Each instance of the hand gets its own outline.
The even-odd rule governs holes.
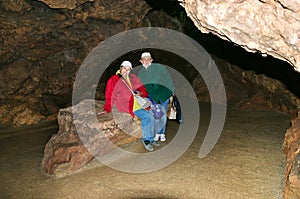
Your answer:
[[[142,93],[139,91],[135,91],[135,94],[138,96],[142,96]]]
[[[106,111],[102,111],[96,114],[101,115],[107,113]]]

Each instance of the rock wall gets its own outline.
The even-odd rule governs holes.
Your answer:
[[[229,1],[211,0],[180,0],[181,4],[185,9],[188,15],[201,32],[206,33],[210,32],[224,39],[237,44],[251,52],[260,52],[264,56],[270,55],[276,58],[284,60],[291,64],[296,71],[300,72],[300,24],[299,20],[300,16],[300,1],[296,0],[280,0],[276,1],[268,0],[233,0]]]
[[[131,28],[139,27],[143,25],[166,27],[181,31],[181,25],[177,18],[172,17],[161,11],[155,11],[147,12],[152,8],[143,1],[99,0],[91,1],[87,0],[61,1],[52,0],[36,1],[15,0],[17,1],[3,0],[0,6],[1,11],[0,18],[2,45],[0,45],[0,76],[4,80],[0,82],[1,101],[0,108],[0,125],[11,126],[19,126],[37,123],[42,120],[55,119],[59,110],[70,105],[73,86],[77,70],[84,59],[93,48],[108,37],[115,34]],[[224,62],[219,68],[223,73],[224,80],[227,84],[228,96],[233,97],[235,101],[240,101],[239,106],[253,108],[259,98],[262,104],[268,104],[268,106],[260,106],[289,113],[297,103],[291,94],[286,99],[286,92],[281,85],[270,79],[257,78],[253,72],[248,78],[243,77],[241,72],[231,73],[231,66]],[[238,90],[248,90],[249,85],[256,87],[262,96],[269,91],[261,86],[266,84],[270,85],[274,83],[273,87],[280,86],[279,89],[271,88],[277,92],[271,92],[274,97],[255,97],[250,93],[238,99],[234,93]],[[195,84],[196,91],[201,93],[205,86],[201,84]],[[239,87],[231,84],[232,80],[238,81]],[[106,85],[101,81],[101,92]],[[273,100],[279,95],[280,103]],[[103,97],[103,93],[97,93],[97,97]],[[251,103],[251,97],[255,102]],[[249,106],[243,106],[246,102]],[[192,73],[191,78],[195,78]],[[269,103],[270,99],[274,101]],[[259,81],[269,82],[264,83]]]
[[[127,1],[117,0],[77,1],[46,1],[44,2],[32,0],[2,0],[0,4],[0,79],[0,109],[1,113],[0,118],[0,125],[9,126],[19,126],[33,124],[46,119],[55,119],[59,109],[70,105],[73,85],[77,70],[84,59],[93,48],[97,46],[100,42],[113,35],[131,28],[140,27],[143,19],[150,7],[144,1],[136,0]],[[55,5],[56,10],[50,7]]]
[[[285,177],[283,194],[284,198],[300,198],[300,149],[299,145],[300,141],[300,111],[298,111],[298,115],[294,120],[293,118],[291,126],[292,125],[286,132],[283,146],[283,150],[286,156],[286,164]]]
[[[265,110],[276,111],[288,114],[289,115],[296,116],[296,110],[300,105],[300,100],[295,94],[288,90],[284,84],[278,80],[269,77],[263,74],[258,74],[254,71],[249,71],[243,70],[239,67],[235,65],[227,63],[218,58],[213,56],[213,58],[221,73],[224,83],[226,90],[227,103],[230,108],[238,108],[252,110]],[[204,87],[202,83],[200,78],[196,78],[194,82],[194,87],[199,97],[200,101],[205,101],[209,102],[209,99],[204,99],[209,95],[202,92]],[[216,88],[218,85],[215,85]]]

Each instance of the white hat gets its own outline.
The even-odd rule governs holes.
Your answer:
[[[121,65],[122,66],[129,66],[132,70],[132,66],[131,62],[127,61],[123,61]]]
[[[143,54],[142,52],[141,58],[150,57],[151,59],[151,54],[148,52],[144,52]]]

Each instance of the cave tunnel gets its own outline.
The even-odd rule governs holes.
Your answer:
[[[129,1],[126,7],[122,1],[107,0],[60,3],[53,1],[24,0],[15,2],[3,1],[0,5],[1,41],[0,65],[1,86],[1,115],[0,119],[1,179],[0,193],[5,198],[182,198],[295,198],[300,197],[300,191],[297,186],[299,174],[299,152],[291,155],[289,151],[297,149],[299,119],[297,113],[300,103],[299,75],[288,62],[258,52],[252,53],[232,42],[226,41],[211,33],[202,33],[188,16],[184,8],[178,1],[164,0]],[[226,105],[211,102],[211,95],[223,94],[217,80],[213,86],[215,93],[210,93],[203,76],[191,63],[179,54],[156,48],[141,48],[126,52],[109,64],[96,85],[93,108],[99,111],[105,100],[105,90],[108,79],[115,74],[124,60],[130,60],[134,67],[133,73],[137,74],[141,67],[140,56],[143,52],[151,52],[154,62],[165,65],[172,77],[183,112],[184,124],[179,124],[173,120],[168,120],[166,133],[167,141],[154,148],[154,152],[146,152],[139,138],[126,137],[117,129],[129,122],[128,116],[119,123],[109,116],[101,118],[96,114],[97,122],[102,123],[101,128],[89,123],[95,115],[89,115],[89,110],[83,111],[84,121],[78,121],[71,107],[82,103],[72,104],[72,91],[81,80],[76,83],[76,74],[80,66],[89,61],[85,59],[99,43],[112,36],[123,31],[143,27],[159,27],[168,28],[183,33],[203,47],[219,71],[226,91]],[[95,146],[101,145],[103,137],[97,130],[98,128],[112,137],[113,143],[131,155],[122,156],[108,146],[100,146],[108,155],[105,160],[90,152],[74,128],[76,122],[81,123]],[[204,158],[199,155],[201,148],[207,147],[208,142],[212,147]],[[213,112],[213,110],[226,110],[224,117],[224,124],[211,124],[215,121],[222,121],[222,112]],[[222,131],[218,134],[217,125],[222,126]],[[91,63],[101,67],[101,59],[98,63]],[[89,82],[89,77],[84,77],[83,81]],[[86,104],[91,103],[91,99],[87,98]],[[82,99],[86,98],[83,90]],[[135,153],[139,158],[135,159]]]

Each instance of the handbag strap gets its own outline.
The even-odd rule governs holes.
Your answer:
[[[135,97],[135,93],[133,91],[125,81],[123,76],[121,76],[121,79],[126,86]]]
[[[154,106],[155,104],[156,106],[156,103],[152,97],[148,94],[148,98]]]
[[[121,79],[126,86],[131,92],[135,97],[137,96],[125,81],[123,76],[121,76]],[[148,94],[148,98],[153,105],[157,105],[156,104],[152,97]]]

